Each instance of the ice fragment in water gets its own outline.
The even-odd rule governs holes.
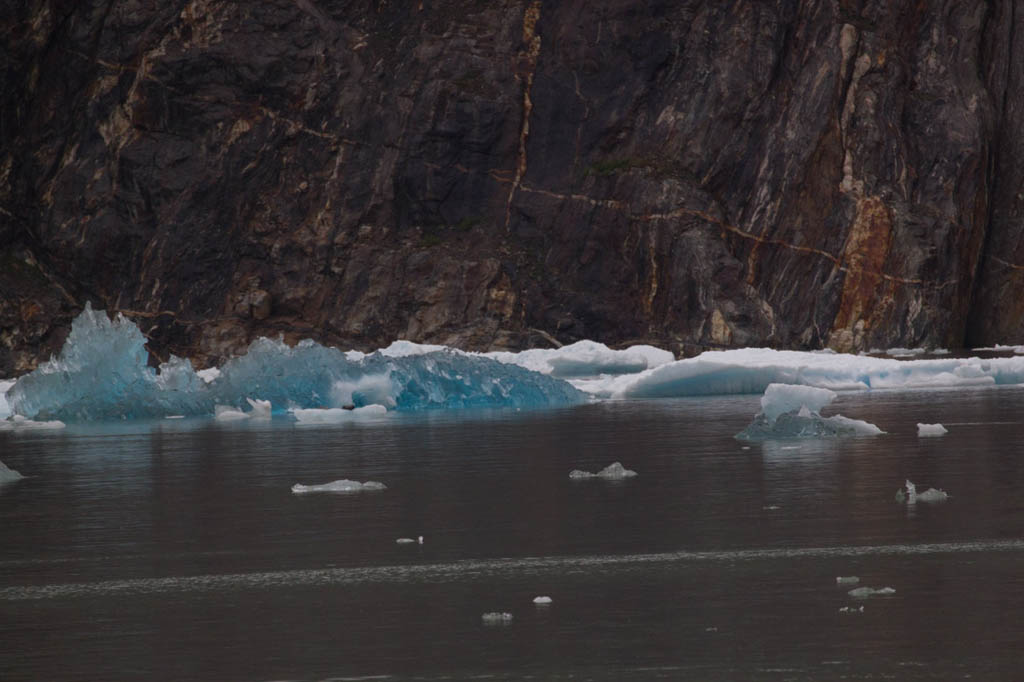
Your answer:
[[[898,502],[905,502],[909,505],[913,505],[917,502],[932,503],[948,501],[949,496],[946,492],[940,489],[930,488],[921,493],[917,493],[915,484],[906,479],[905,486],[897,491],[896,498]]]
[[[15,414],[6,419],[0,421],[0,431],[27,430],[44,430],[61,429],[65,428],[64,422],[58,420],[38,421],[28,419],[21,415]]]
[[[235,421],[248,419],[249,415],[234,407],[221,405],[215,405],[215,419],[219,421]]]
[[[23,478],[22,474],[9,468],[0,460],[0,484],[7,483],[19,480]]]
[[[552,603],[552,598],[548,596],[538,596],[533,599],[533,603],[539,605],[547,605]]]
[[[845,613],[864,613],[864,606],[857,607],[845,606],[839,609],[840,612]]]
[[[805,386],[770,384],[761,400],[762,410],[755,416],[754,421],[735,437],[742,440],[765,440],[783,438],[828,438],[850,436],[872,436],[884,433],[876,426],[867,422],[836,415],[826,418],[819,414],[820,409],[834,400],[836,394],[829,390]]]
[[[570,472],[569,478],[575,480],[582,479],[601,478],[607,480],[619,480],[634,477],[638,475],[635,471],[626,469],[618,461],[614,463],[596,473],[593,473],[581,470],[574,470]]]
[[[396,544],[418,544],[422,545],[424,541],[423,535],[417,537],[417,539],[407,538],[400,538],[396,540]]]
[[[843,585],[858,584],[860,580],[858,576],[850,576],[846,577],[840,576],[836,578],[837,585]]]
[[[315,424],[338,423],[352,419],[356,417],[379,416],[387,413],[387,408],[382,405],[373,404],[351,409],[339,408],[333,408],[319,409],[315,408],[305,409],[294,409],[290,411],[300,424]]]
[[[344,493],[385,490],[386,486],[380,482],[370,481],[363,483],[356,481],[343,479],[324,484],[308,485],[296,484],[290,489],[294,493],[299,494],[319,492],[335,492]]]
[[[489,612],[482,615],[482,620],[484,624],[491,625],[498,625],[509,624],[513,619],[513,614],[506,612]]]
[[[867,587],[859,587],[849,591],[848,593],[851,597],[858,598],[865,598],[877,595],[890,595],[895,593],[894,589],[890,587],[886,587],[878,589]]]
[[[941,436],[949,432],[942,424],[928,424],[918,423],[917,425],[919,437],[924,437]]]

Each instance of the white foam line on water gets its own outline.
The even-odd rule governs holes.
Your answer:
[[[695,562],[739,562],[779,559],[822,558],[892,555],[917,555],[1024,551],[1024,540],[983,540],[974,542],[763,549],[692,552],[687,551],[626,555],[534,557],[485,560],[469,560],[438,564],[421,564],[347,568],[307,569],[253,573],[164,577],[0,588],[0,601],[99,596],[118,594],[146,594],[168,592],[188,592],[338,584],[453,581],[520,573],[574,570],[578,572],[590,568],[630,568],[648,565]]]

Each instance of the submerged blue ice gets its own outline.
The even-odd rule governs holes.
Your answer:
[[[588,397],[565,381],[485,357],[446,351],[403,357],[388,357],[382,354],[349,354],[306,340],[291,348],[281,341],[262,338],[252,343],[246,354],[225,362],[218,377],[208,384],[199,377],[188,360],[174,357],[156,369],[147,366],[146,340],[135,324],[119,314],[114,320],[88,306],[75,321],[61,354],[19,379],[6,395],[13,412],[31,418],[73,421],[190,415],[213,415],[216,404],[245,408],[247,397],[271,401],[275,413],[291,408],[323,408],[377,404],[400,410],[475,407],[544,407],[580,404]]]

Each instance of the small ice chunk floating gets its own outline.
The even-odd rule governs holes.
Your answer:
[[[25,478],[19,472],[9,468],[0,460],[0,484],[13,482]]]
[[[917,425],[919,437],[933,437],[945,435],[949,431],[941,424],[930,424],[918,423]]]
[[[513,619],[513,614],[506,612],[490,612],[482,614],[482,620],[485,625],[507,625],[511,623]]]
[[[946,502],[949,498],[949,494],[940,489],[930,488],[921,493],[916,492],[916,485],[910,481],[906,479],[904,486],[897,490],[896,497],[897,502],[904,503],[912,505],[918,502],[931,503]]]
[[[621,480],[638,476],[637,472],[627,469],[620,462],[616,462],[595,473],[593,473],[577,469],[570,472],[569,478],[575,480],[599,478],[607,480]]]
[[[766,440],[782,438],[829,438],[849,436],[871,436],[883,434],[882,430],[870,423],[837,415],[828,418],[820,416],[820,410],[836,399],[836,393],[828,389],[788,384],[770,384],[761,399],[761,411],[755,416],[754,421],[735,437],[742,440]]]
[[[357,481],[345,479],[330,482],[330,483],[311,485],[296,484],[292,486],[291,491],[296,494],[317,493],[321,492],[336,493],[350,493],[370,491],[378,491],[385,490],[386,486],[382,483],[373,481],[369,481],[362,483]]]
[[[890,587],[885,587],[877,589],[868,587],[859,587],[848,591],[850,597],[861,599],[873,596],[885,596],[895,594],[896,590]]]

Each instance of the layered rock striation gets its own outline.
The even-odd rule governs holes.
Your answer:
[[[56,349],[83,304],[124,312],[140,323],[158,360],[173,352],[205,364],[235,353],[257,335],[311,336],[325,343],[368,350],[400,337],[477,349],[518,348],[592,338],[613,344],[644,340],[680,352],[708,346],[759,345],[849,350],[889,346],[945,346],[1024,341],[1024,207],[1021,126],[1024,115],[1024,13],[1010,0],[981,3],[860,0],[635,2],[269,0],[265,2],[0,0],[0,376],[24,371]]]

